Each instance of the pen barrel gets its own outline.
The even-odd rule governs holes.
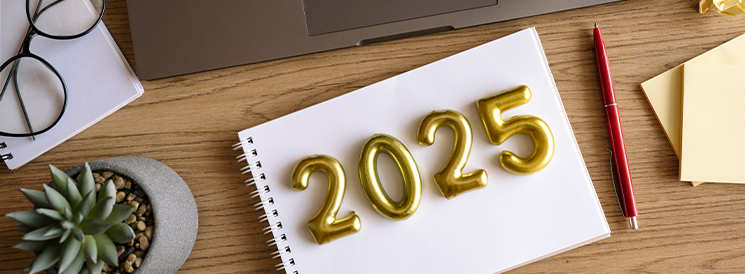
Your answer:
[[[594,44],[597,68],[599,77],[599,81],[601,85],[604,104],[607,105],[616,103],[614,90],[612,80],[609,61],[607,55],[606,49],[599,28],[594,28]]]
[[[616,102],[609,62],[605,46],[599,28],[594,28],[594,41],[596,61],[602,92],[609,134],[613,153],[614,167],[616,171],[621,203],[623,210],[624,216],[628,218],[637,216],[638,212],[636,206],[635,198],[623,136],[620,118]]]
[[[614,164],[619,190],[621,194],[620,198],[622,201],[622,205],[624,216],[628,218],[637,216],[638,212],[636,206],[635,198],[631,176],[622,131],[620,118],[617,105],[614,105],[605,107],[609,136],[612,148]]]

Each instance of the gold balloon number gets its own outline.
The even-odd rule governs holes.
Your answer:
[[[419,205],[422,191],[420,175],[414,158],[402,142],[391,136],[383,134],[374,134],[364,145],[360,157],[358,166],[360,178],[363,190],[367,198],[376,211],[383,216],[393,220],[403,220],[408,218],[415,213]],[[383,152],[391,156],[398,167],[400,172],[403,176],[404,190],[403,198],[397,202],[392,200],[387,194],[381,184],[377,169],[377,161],[378,155]]]
[[[492,144],[499,145],[514,135],[522,133],[527,134],[534,140],[535,148],[531,155],[526,158],[522,158],[509,151],[504,151],[499,158],[500,163],[505,170],[520,175],[532,174],[541,170],[551,161],[554,151],[554,140],[550,129],[546,123],[540,118],[528,115],[515,117],[506,121],[502,120],[502,112],[526,103],[531,99],[531,91],[527,86],[524,85],[478,100],[477,105],[479,113],[489,139]]]
[[[416,212],[420,202],[422,193],[421,178],[415,160],[404,144],[394,137],[383,134],[374,134],[363,146],[358,165],[361,184],[368,201],[379,214],[392,220],[405,220]],[[509,151],[504,151],[500,156],[499,161],[503,168],[513,173],[522,175],[535,173],[541,170],[551,161],[554,151],[554,141],[550,128],[541,118],[527,115],[515,117],[506,121],[502,120],[502,112],[526,103],[531,99],[531,90],[524,85],[478,100],[477,105],[480,116],[491,144],[499,145],[516,134],[528,134],[536,145],[530,157],[522,158]],[[292,173],[291,187],[296,190],[307,190],[309,176],[316,171],[323,171],[328,177],[328,188],[322,207],[306,225],[316,242],[320,245],[359,232],[361,225],[360,219],[353,211],[348,217],[336,219],[346,189],[346,177],[342,165],[335,159],[326,155],[314,155],[302,159],[295,167]],[[455,144],[450,158],[446,164],[433,178],[443,195],[449,199],[468,191],[483,188],[488,182],[487,173],[482,169],[466,174],[462,173],[470,153],[472,142],[472,132],[470,124],[463,114],[450,110],[432,112],[423,119],[418,130],[417,139],[419,144],[429,146],[434,143],[436,130],[444,126],[450,127],[455,133]],[[377,161],[379,153],[387,153],[395,162],[403,178],[404,194],[400,202],[393,201],[385,191],[378,176]]]
[[[308,186],[308,181],[311,174],[317,171],[321,171],[327,174],[328,180],[328,187],[325,199],[321,208],[312,219],[308,221],[307,226],[316,242],[320,245],[325,244],[337,239],[359,232],[361,227],[360,218],[353,212],[347,217],[340,219],[335,219],[341,205],[344,196],[346,184],[346,177],[345,172],[341,164],[335,158],[325,155],[314,155],[302,159],[295,167],[292,173],[291,187],[296,190],[305,190]]]
[[[441,111],[434,111],[423,119],[418,129],[417,140],[420,145],[431,146],[434,142],[437,129],[444,126],[450,127],[454,132],[455,137],[454,148],[448,161],[444,167],[432,177],[443,195],[449,199],[468,191],[486,187],[488,179],[486,171],[480,169],[468,174],[462,174],[464,168],[468,159],[472,145],[472,132],[470,124],[464,115],[458,112],[451,110],[445,110]]]

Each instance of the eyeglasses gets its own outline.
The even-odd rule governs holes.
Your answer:
[[[0,93],[0,136],[15,137],[33,137],[48,131],[60,121],[67,105],[67,87],[63,78],[57,70],[45,59],[31,52],[31,41],[38,35],[55,40],[69,40],[81,37],[93,31],[102,19],[105,8],[105,0],[26,0],[26,16],[30,25],[20,46],[18,53],[3,63],[0,67],[0,82],[2,86]],[[53,52],[54,49],[43,48],[47,52]],[[64,52],[57,52],[54,54],[64,54]]]

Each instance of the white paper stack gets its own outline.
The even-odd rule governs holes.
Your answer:
[[[59,123],[49,131],[37,136],[35,141],[28,137],[0,137],[0,145],[4,143],[5,148],[0,150],[0,154],[8,158],[5,163],[9,169],[16,169],[70,138],[119,109],[143,94],[144,89],[103,23],[99,23],[99,27],[83,37],[72,40],[55,40],[39,36],[33,39],[30,50],[46,60],[57,70],[64,79],[68,90],[67,109]],[[4,61],[17,54],[29,25],[26,16],[25,7],[26,1],[10,0],[0,0],[0,61]],[[16,101],[15,95],[9,91],[2,100],[4,105]],[[17,111],[8,106],[0,110],[0,115],[5,111]],[[42,108],[33,111],[44,111]]]

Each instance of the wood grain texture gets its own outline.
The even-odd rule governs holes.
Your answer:
[[[231,145],[238,141],[237,132],[352,91],[362,87],[534,25],[539,34],[570,121],[612,231],[612,237],[517,269],[512,273],[579,273],[745,272],[745,185],[707,184],[694,188],[688,183],[677,181],[678,161],[639,86],[644,81],[745,32],[745,17],[730,17],[713,13],[697,14],[697,0],[628,0],[622,2],[487,25],[432,35],[285,59],[145,82],[145,94],[139,99],[16,171],[0,169],[0,215],[32,208],[17,188],[39,189],[41,184],[50,181],[47,163],[65,169],[85,161],[128,155],[149,157],[169,165],[183,177],[193,192],[199,211],[199,233],[192,253],[180,273],[276,273],[273,266],[281,261],[268,255],[275,249],[265,246],[269,236],[261,233],[264,226],[256,221],[263,212],[254,211],[248,193],[254,189],[245,187]],[[593,51],[592,28],[595,22],[602,28],[610,60],[640,214],[638,231],[631,231],[621,213],[612,187],[609,165],[609,142]],[[23,235],[11,229],[17,223],[0,217],[0,273],[17,273],[34,259],[32,253],[11,248]],[[130,63],[134,62],[125,0],[109,0],[104,21]]]

